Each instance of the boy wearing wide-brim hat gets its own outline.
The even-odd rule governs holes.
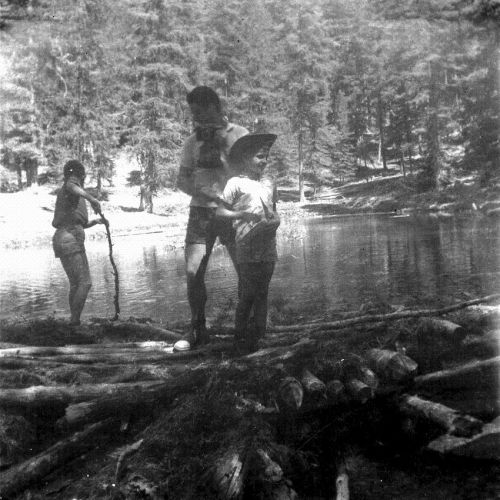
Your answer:
[[[268,291],[277,258],[276,241],[276,234],[280,221],[275,209],[276,197],[276,190],[273,182],[264,175],[267,164],[267,155],[277,136],[273,134],[250,134],[239,138],[232,146],[227,156],[228,168],[233,175],[228,181],[223,192],[222,203],[217,210],[217,216],[232,220],[236,235],[236,259],[238,271],[238,301],[235,320],[235,337],[237,349],[248,353],[258,348],[258,339],[264,336],[267,322],[267,305]],[[252,307],[254,326],[252,330],[248,325]]]

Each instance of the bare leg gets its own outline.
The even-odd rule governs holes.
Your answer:
[[[205,306],[207,299],[207,292],[204,280],[209,258],[211,252],[211,248],[204,244],[187,244],[185,250],[185,256],[188,299],[191,311],[191,320],[193,327],[205,321]]]
[[[70,323],[76,325],[80,324],[80,317],[84,307],[89,291],[92,286],[88,262],[85,252],[81,252],[61,257],[61,262],[69,280],[70,286],[69,299],[69,303],[71,315]]]

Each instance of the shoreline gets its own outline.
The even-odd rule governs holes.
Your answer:
[[[396,217],[406,217],[418,215],[428,215],[445,218],[459,215],[478,216],[500,216],[500,185],[494,184],[489,189],[460,185],[444,191],[413,194],[401,192],[401,178],[381,178],[369,182],[363,181],[346,184],[340,187],[320,190],[314,197],[302,203],[293,199],[297,194],[293,191],[282,190],[285,200],[278,201],[278,210],[282,219],[281,232],[286,236],[297,237],[295,224],[296,220],[333,217],[348,217],[364,215],[386,215]],[[106,189],[109,199],[101,202],[103,211],[110,223],[112,237],[119,238],[132,235],[161,234],[172,248],[183,247],[189,208],[189,196],[182,193],[164,189],[154,199],[154,213],[150,214],[137,209],[139,199],[135,188],[122,187]],[[54,186],[36,186],[29,190],[13,193],[0,193],[0,248],[7,250],[50,246],[54,230],[51,225],[55,200]],[[106,231],[99,225],[86,231],[87,241],[106,240]],[[90,220],[96,217],[89,213]]]

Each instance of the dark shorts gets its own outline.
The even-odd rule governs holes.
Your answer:
[[[217,208],[191,206],[190,209],[185,241],[186,245],[191,244],[203,244],[212,245],[218,236],[221,243],[226,246],[234,244],[235,238],[235,231],[230,220],[224,220],[215,216]]]
[[[79,225],[69,227],[65,227],[57,229],[52,240],[55,257],[59,258],[81,252],[85,253],[85,248],[84,244],[85,240],[85,233],[83,227]]]

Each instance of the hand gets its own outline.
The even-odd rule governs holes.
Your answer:
[[[275,222],[280,222],[280,217],[278,213],[279,212],[273,211],[272,210],[269,214],[269,220]]]
[[[246,212],[242,212],[241,214],[241,218],[244,222],[251,223],[257,223],[261,221],[261,217],[260,215],[256,213]]]
[[[96,214],[101,214],[101,206],[100,202],[96,199],[91,199],[90,202],[92,208]]]

